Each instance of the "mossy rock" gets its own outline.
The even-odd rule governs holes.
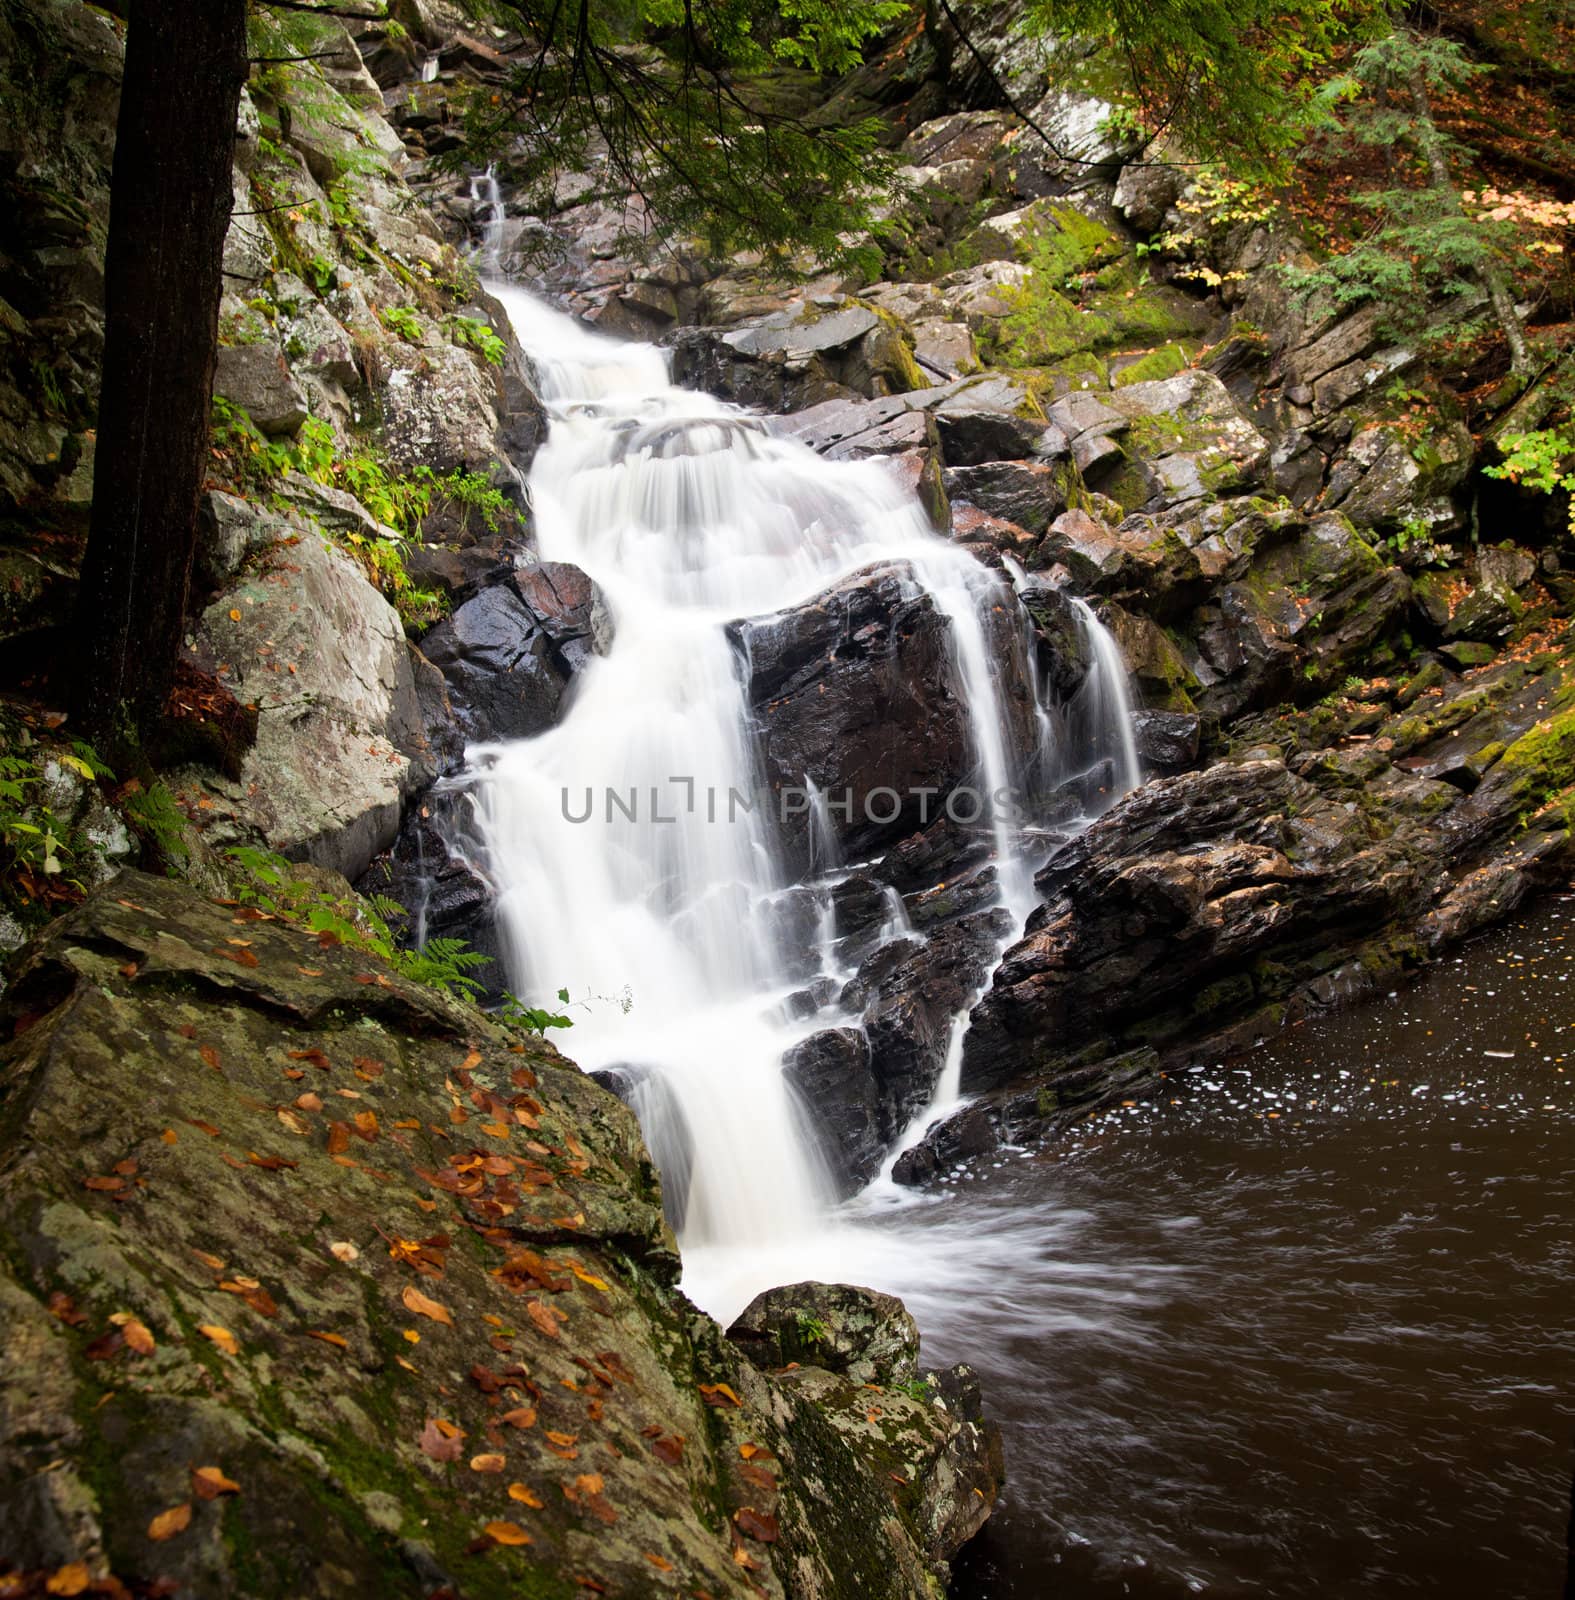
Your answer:
[[[0,1059],[0,1313],[7,1329],[0,1397],[13,1436],[0,1468],[0,1549],[32,1573],[80,1560],[134,1589],[166,1580],[188,1593],[251,1600],[423,1597],[445,1587],[482,1600],[652,1593],[653,1571],[719,1596],[927,1597],[940,1593],[931,1515],[956,1498],[929,1473],[932,1462],[986,1461],[960,1418],[932,1406],[912,1420],[900,1491],[888,1475],[896,1444],[865,1452],[815,1411],[815,1398],[757,1371],[676,1290],[679,1265],[655,1172],[630,1112],[542,1040],[510,1033],[470,1006],[411,982],[366,953],[154,878],[129,872],[52,927],[23,957],[5,999],[6,1052]],[[239,1489],[210,1500],[192,1492],[195,1466],[218,1467]],[[149,1539],[151,1519],[185,1505],[191,1521],[169,1540]],[[765,1451],[753,1473],[738,1445],[750,1439]]]

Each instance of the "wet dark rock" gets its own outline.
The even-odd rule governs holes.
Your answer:
[[[372,862],[355,885],[362,894],[381,895],[398,902],[407,912],[403,926],[395,926],[406,944],[416,947],[433,937],[458,937],[489,959],[490,965],[474,972],[490,1003],[500,1000],[509,983],[501,933],[495,921],[493,891],[481,867],[486,857],[467,795],[437,787],[410,805],[393,848]]]
[[[1201,733],[1201,718],[1195,714],[1161,711],[1141,710],[1134,713],[1133,730],[1140,760],[1145,770],[1159,774],[1179,772],[1193,766],[1198,759]]]
[[[1109,1058],[1072,1063],[1057,1073],[1054,1087],[999,1091],[979,1098],[960,1112],[933,1127],[893,1164],[893,1181],[912,1188],[929,1184],[944,1172],[1000,1149],[1004,1145],[1028,1145],[1051,1138],[1093,1111],[1116,1100],[1151,1092],[1159,1081],[1160,1057],[1146,1047]]]
[[[994,461],[980,465],[947,468],[944,477],[947,493],[955,500],[965,501],[992,516],[1020,525],[1032,534],[1042,534],[1055,516],[1065,508],[1066,500],[1060,473],[1052,464],[1042,461]]]
[[[972,410],[960,406],[939,408],[934,415],[947,465],[956,468],[1029,458],[1051,459],[1065,454],[1068,447],[1065,437],[1055,425],[1007,411]]]
[[[535,562],[514,567],[510,582],[483,589],[425,636],[422,651],[447,679],[455,714],[467,738],[477,742],[533,736],[557,721],[570,678],[605,638],[598,595],[587,575],[569,564]]]
[[[879,1170],[886,1149],[879,1113],[879,1091],[871,1066],[870,1042],[859,1028],[843,1027],[820,1031],[792,1047],[783,1059],[783,1073],[805,1106],[807,1119],[819,1137],[823,1156],[839,1199],[857,1193]]]
[[[523,600],[508,585],[483,590],[425,636],[422,651],[446,676],[455,713],[468,739],[479,742],[526,737],[542,732],[557,720],[568,678],[553,659],[553,644]]]
[[[931,1099],[943,1068],[954,1019],[987,979],[998,942],[1009,929],[1009,914],[997,908],[973,913],[941,927],[929,939],[902,939],[885,946],[867,961],[843,991],[840,1002],[847,1011],[861,1014],[871,1053],[871,1066],[879,1090],[882,1133],[889,1146]]]
[[[964,780],[971,764],[966,713],[951,684],[946,620],[902,566],[885,566],[857,573],[804,608],[734,625],[733,637],[749,666],[749,700],[755,711],[762,771],[772,791],[803,789],[807,778],[841,807],[851,792],[852,806],[830,814],[842,855],[857,860],[916,830],[922,809],[935,815],[948,792]],[[796,861],[808,861],[807,812],[788,817],[787,846]]]
[[[1045,680],[1063,700],[1074,694],[1086,678],[1090,665],[1086,637],[1068,593],[1034,578],[1021,588],[1020,599],[1030,618],[1036,643],[1038,667]]]
[[[1275,761],[1251,761],[1155,781],[1134,792],[1057,855],[1035,880],[1043,899],[1021,941],[1008,952],[975,1016],[964,1047],[964,1089],[992,1089],[1092,1045],[1175,1004],[1198,1017],[1236,998],[1210,987],[1249,966],[1255,953],[1289,938],[1334,941],[1389,920],[1416,891],[1422,874],[1399,840],[1371,840],[1360,813],[1330,801]]]

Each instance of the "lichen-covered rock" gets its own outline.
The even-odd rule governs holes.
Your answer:
[[[177,787],[204,796],[198,817],[214,843],[263,841],[279,852],[354,876],[396,837],[403,798],[430,780],[440,765],[423,705],[422,678],[434,673],[407,642],[399,617],[351,559],[312,530],[274,547],[262,566],[206,607],[196,638],[238,700],[259,707],[257,740],[235,781],[195,771],[182,774]]]
[[[653,1169],[631,1114],[544,1043],[507,1035],[481,1014],[390,972],[376,958],[162,880],[129,874],[50,929],[23,958],[5,1005],[0,1128],[9,1156],[0,1177],[0,1298],[7,1334],[0,1356],[0,1543],[10,1564],[42,1576],[81,1561],[92,1579],[226,1600],[380,1596],[569,1596],[587,1585],[626,1596],[674,1590],[821,1600],[909,1600],[943,1594],[944,1562],[987,1515],[1000,1477],[998,1453],[963,1374],[941,1375],[933,1392],[856,1389],[846,1371],[760,1372],[676,1291],[678,1263]]]

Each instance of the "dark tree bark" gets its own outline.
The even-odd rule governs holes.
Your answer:
[[[208,443],[224,244],[232,203],[232,164],[239,95],[247,77],[246,0],[132,0],[114,158],[105,270],[106,322],[92,513],[78,606],[71,703],[74,721],[84,736],[118,741],[154,724],[166,702],[181,644]]]

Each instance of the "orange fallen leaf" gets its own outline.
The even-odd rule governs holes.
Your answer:
[[[205,1251],[193,1249],[191,1253],[203,1264],[215,1272],[221,1272],[225,1270],[225,1262],[217,1256]]]
[[[54,1596],[78,1596],[88,1588],[91,1578],[87,1564],[80,1562],[73,1562],[58,1568],[45,1582],[45,1593]]]
[[[146,1534],[150,1540],[162,1542],[174,1537],[189,1527],[192,1515],[192,1506],[189,1500],[156,1515],[149,1523]]]
[[[739,1398],[730,1386],[724,1383],[699,1385],[699,1391],[706,1403],[715,1406],[729,1404],[736,1407],[741,1406]]]
[[[533,1509],[542,1509],[545,1503],[528,1487],[521,1483],[510,1483],[507,1492],[509,1497]]]
[[[667,1572],[674,1570],[673,1564],[660,1556],[649,1552],[643,1552],[643,1558],[660,1571]]]
[[[178,1143],[178,1133],[172,1128],[165,1128],[160,1136],[162,1142],[167,1145],[174,1145]]]
[[[571,1260],[568,1264],[571,1271],[577,1279],[591,1287],[603,1291],[609,1291],[610,1287],[608,1283]]]
[[[83,1180],[83,1186],[90,1190],[105,1192],[114,1192],[125,1188],[124,1178],[116,1176],[91,1176]]]
[[[502,1413],[501,1420],[509,1425],[522,1430],[531,1428],[536,1424],[538,1414],[535,1408],[527,1406],[521,1406]]]
[[[234,1356],[238,1354],[238,1342],[230,1331],[219,1325],[206,1324],[198,1326],[198,1330],[226,1355]]]
[[[156,1347],[155,1340],[149,1329],[138,1319],[131,1317],[124,1324],[121,1329],[126,1345],[139,1355],[147,1356],[152,1354]]]
[[[241,1485],[227,1476],[218,1466],[204,1466],[192,1468],[191,1479],[193,1492],[201,1499],[211,1501],[223,1495],[232,1495],[241,1493]]]
[[[202,1045],[199,1050],[200,1057],[206,1065],[215,1070],[220,1070],[221,1062],[217,1051],[212,1045]]]
[[[403,1303],[411,1312],[448,1326],[453,1326],[453,1319],[447,1308],[424,1294],[412,1284],[403,1289],[401,1298]]]
[[[517,1524],[507,1521],[492,1521],[485,1525],[484,1532],[497,1543],[504,1546],[517,1547],[527,1545],[533,1542],[531,1536]]]
[[[470,1460],[469,1465],[472,1471],[490,1474],[502,1473],[506,1466],[506,1458],[502,1453],[490,1452],[475,1455]]]
[[[307,1336],[317,1340],[341,1349],[348,1349],[350,1344],[344,1336],[334,1332],[318,1330],[308,1330]]]

